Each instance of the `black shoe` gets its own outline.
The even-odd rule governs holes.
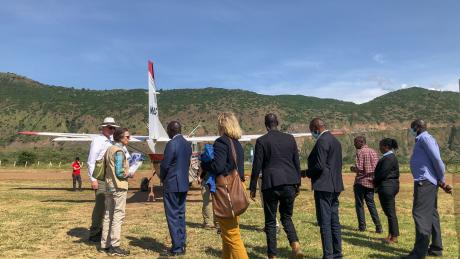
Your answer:
[[[98,252],[103,253],[108,253],[108,252],[110,248],[111,247],[106,247],[108,248],[100,248],[99,247]]]
[[[170,257],[181,256],[185,255],[186,251],[185,252],[185,248],[183,248],[182,251],[178,252],[173,252],[168,250],[161,254],[161,256]]]
[[[442,257],[442,251],[438,251],[428,250],[427,254],[428,256],[437,257]]]
[[[356,230],[360,232],[365,232],[366,230],[365,226],[364,228],[362,227],[360,227]]]
[[[100,243],[101,241],[101,235],[96,235],[94,236],[90,236],[88,240],[91,242]]]
[[[379,234],[383,233],[383,229],[380,227],[378,228],[376,228],[376,233]]]
[[[107,254],[111,255],[120,256],[127,256],[131,253],[127,250],[125,250],[119,247],[119,246],[117,247],[110,247],[107,252]]]
[[[422,259],[425,257],[420,257],[411,252],[411,253],[405,256],[401,256],[401,259]]]

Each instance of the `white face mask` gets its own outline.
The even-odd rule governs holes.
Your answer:
[[[416,131],[412,128],[411,127],[409,131],[412,136],[416,137],[417,135],[417,131]]]
[[[317,130],[311,132],[312,136],[314,139],[318,139],[320,135],[319,131],[315,131]]]

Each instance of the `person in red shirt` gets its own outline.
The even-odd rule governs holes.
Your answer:
[[[382,227],[374,201],[374,187],[373,183],[374,177],[374,170],[379,159],[376,151],[366,145],[366,138],[363,136],[357,136],[354,140],[354,145],[356,149],[356,160],[355,165],[350,168],[351,171],[356,173],[355,181],[354,185],[355,203],[356,212],[359,226],[358,231],[366,231],[366,225],[364,209],[364,199],[369,211],[372,219],[376,227],[376,233],[382,233]]]
[[[78,180],[79,191],[82,191],[82,182],[80,173],[81,167],[79,157],[76,157],[75,161],[72,163],[73,173],[72,171],[73,187],[73,191],[76,191],[76,183]]]

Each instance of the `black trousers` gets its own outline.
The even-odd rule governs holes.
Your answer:
[[[388,221],[389,234],[394,237],[399,236],[399,228],[398,221],[396,213],[395,198],[399,190],[399,181],[395,180],[390,180],[385,182],[384,182],[379,186],[378,191],[379,198],[382,208],[384,212],[387,217]]]
[[[281,186],[277,186],[269,189],[263,190],[264,211],[265,219],[265,230],[267,242],[267,252],[268,256],[277,256],[277,246],[276,223],[276,215],[279,202],[279,207],[280,219],[288,239],[290,243],[299,241],[292,219],[295,197],[295,192],[296,190],[294,185],[283,185]]]
[[[183,252],[185,248],[186,244],[186,223],[185,218],[186,206],[186,202],[187,192],[176,192],[166,193],[165,191],[163,198],[165,213],[167,221],[169,231],[172,243],[171,252]]]
[[[358,222],[359,230],[366,230],[366,224],[364,208],[364,200],[367,206],[373,222],[376,227],[376,230],[380,230],[382,228],[378,213],[374,201],[374,189],[365,187],[360,184],[354,184],[355,205]]]
[[[78,181],[78,185],[79,189],[81,189],[82,183],[81,175],[80,174],[76,175],[72,174],[73,183],[73,187],[74,191],[76,188],[76,184]]]
[[[319,191],[314,192],[315,203],[317,215],[318,224],[320,228],[321,237],[323,253],[323,259],[342,258],[341,226],[340,224],[338,207],[339,209],[339,200],[338,200],[340,193],[329,192]]]
[[[437,199],[438,187],[427,180],[414,183],[414,193],[413,210],[412,212],[415,223],[416,231],[416,238],[413,250],[412,251],[413,254],[422,258],[427,252],[429,250],[436,254],[441,255],[443,250],[439,215],[437,209]],[[431,244],[429,247],[430,238],[431,236]]]

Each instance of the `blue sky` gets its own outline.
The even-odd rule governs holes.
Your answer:
[[[238,88],[265,94],[298,94],[351,101],[361,103],[393,90],[415,85],[427,88],[457,91],[460,74],[460,24],[458,20],[459,1],[448,0],[438,1],[411,0],[403,1],[234,1],[160,1],[89,1],[83,0],[0,1],[0,71],[17,73],[48,84],[90,89],[147,88],[147,60],[152,59],[155,64],[157,87],[165,89],[213,87]]]

